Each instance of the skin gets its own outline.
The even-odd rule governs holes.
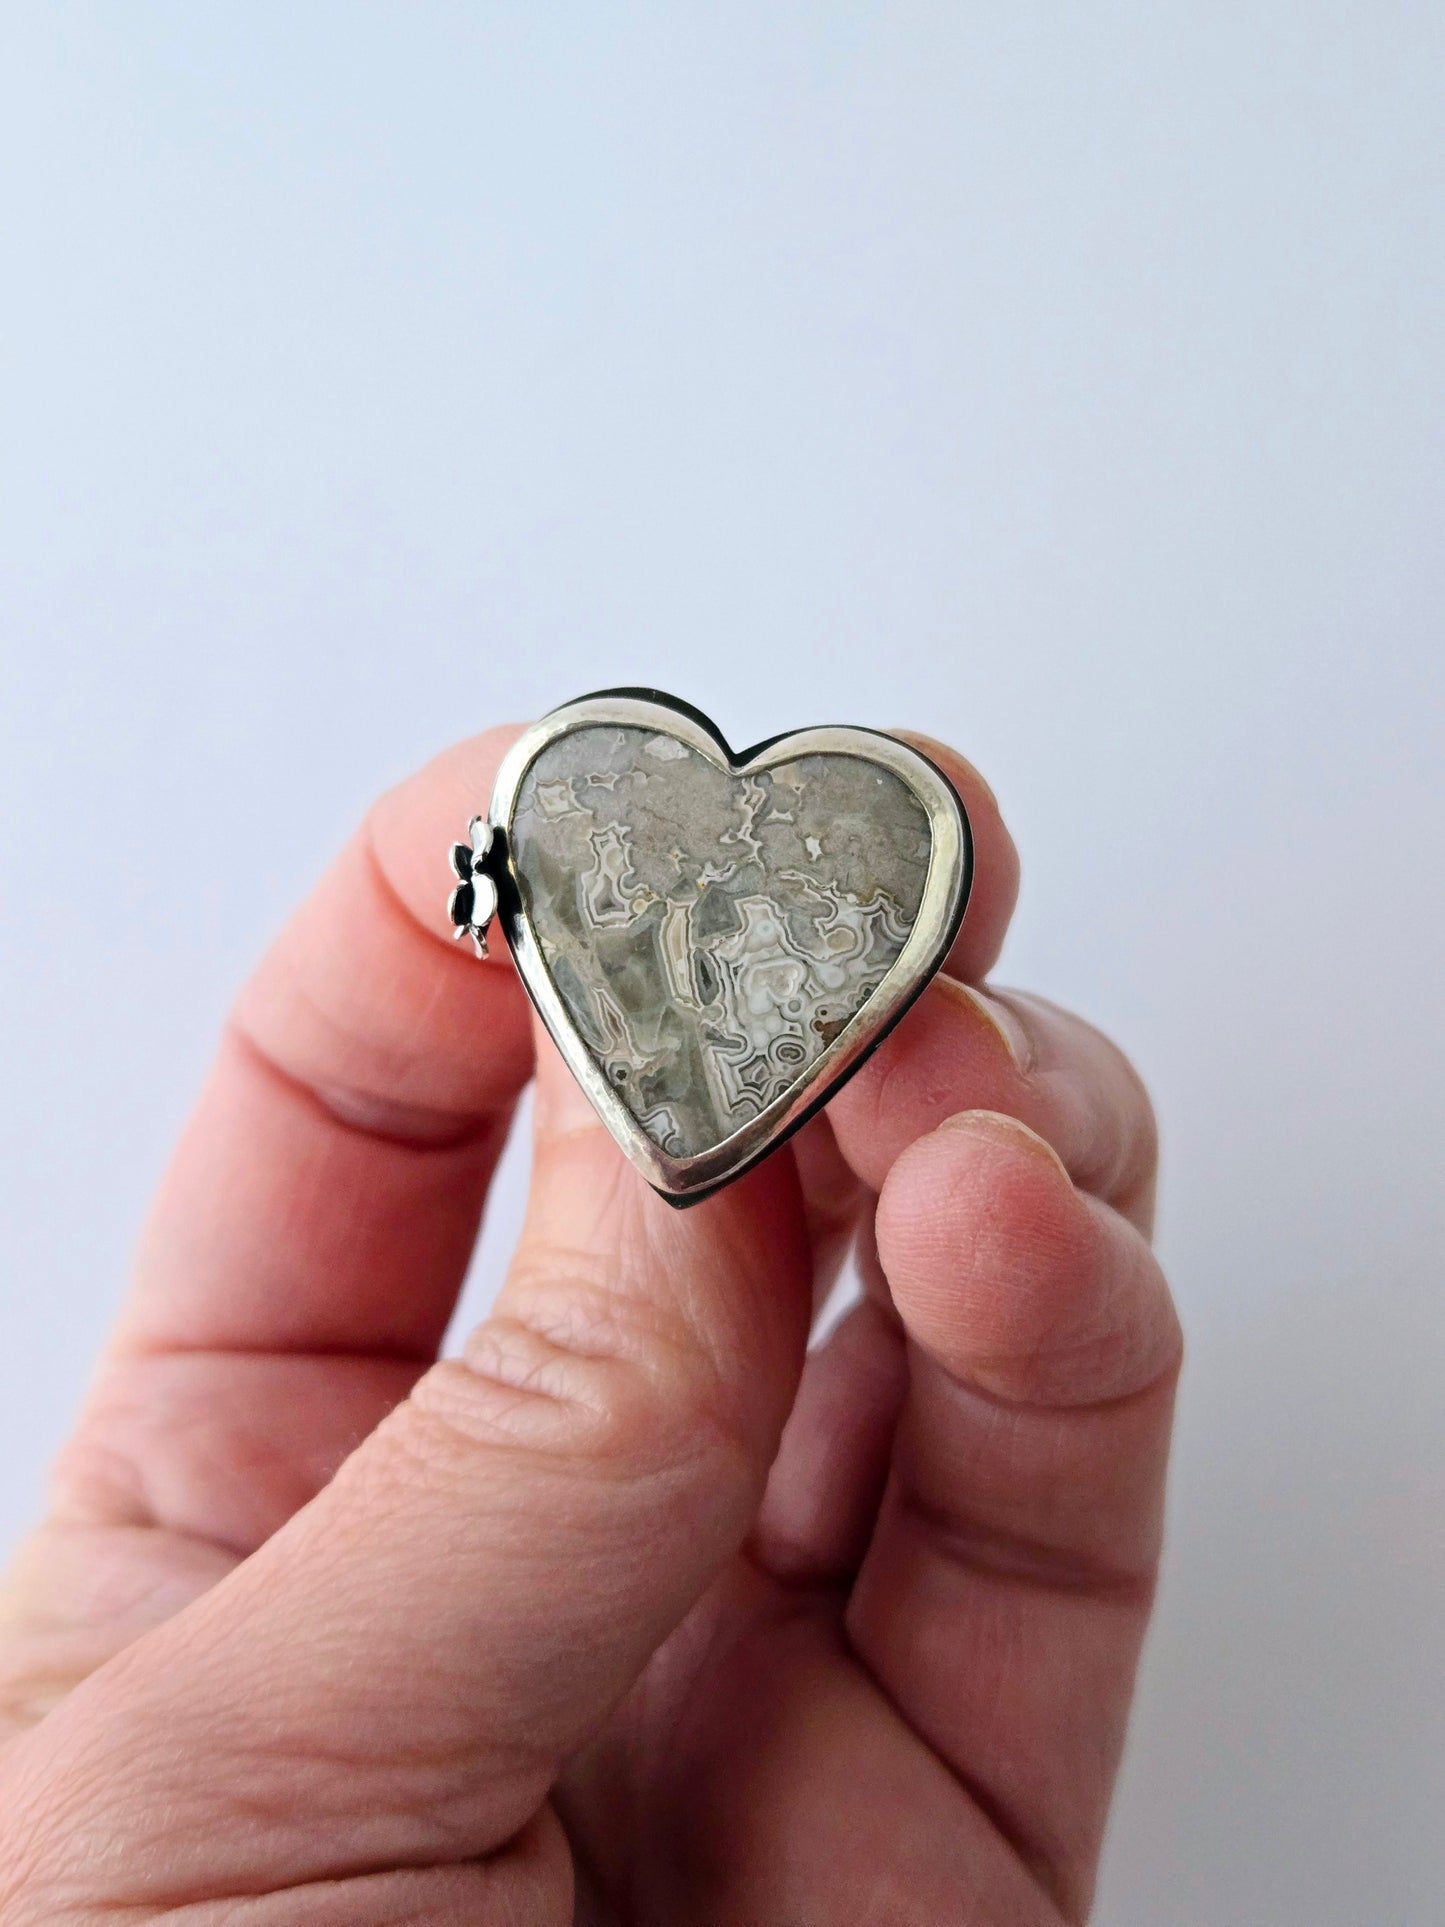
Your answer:
[[[992,794],[967,764],[938,746],[976,827],[976,893],[945,974],[796,1145],[685,1214],[663,1205],[628,1167],[541,1036],[505,956],[481,965],[448,940],[441,855],[489,789],[510,729],[466,742],[384,797],[244,990],[143,1235],[131,1294],[54,1479],[47,1519],[17,1557],[0,1607],[0,1917],[11,1927],[136,1923],[689,1927],[1041,1927],[1086,1917],[1158,1559],[1179,1327],[1148,1244],[1156,1139],[1144,1089],[1116,1048],[1080,1021],[1033,997],[980,989],[1009,924],[1019,867]],[[436,1362],[516,1098],[536,1074],[534,1169],[526,1223],[497,1306],[457,1360]],[[821,1348],[806,1350],[815,1306],[856,1233],[868,1292]]]

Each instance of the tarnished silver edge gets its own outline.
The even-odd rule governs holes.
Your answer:
[[[869,1055],[937,971],[959,927],[971,882],[972,844],[966,812],[948,779],[923,754],[884,732],[851,726],[821,726],[792,732],[740,757],[691,710],[659,698],[592,696],[551,711],[520,736],[499,765],[489,814],[500,840],[501,916],[520,977],[563,1058],[630,1162],[670,1203],[694,1203],[747,1170],[810,1116]],[[582,726],[650,728],[674,736],[734,775],[769,769],[809,754],[853,755],[890,770],[910,787],[928,814],[933,843],[919,911],[900,954],[866,1004],[815,1062],[804,1081],[709,1151],[682,1160],[669,1157],[647,1137],[590,1057],[552,983],[537,944],[512,855],[511,819],[527,768],[550,743]]]

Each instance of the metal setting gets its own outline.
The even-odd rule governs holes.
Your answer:
[[[969,821],[951,784],[925,756],[889,735],[852,727],[805,728],[735,755],[701,712],[652,690],[619,690],[589,696],[551,712],[522,736],[500,765],[487,820],[473,818],[470,844],[454,847],[453,923],[485,953],[485,927],[495,898],[520,977],[565,1060],[629,1160],[670,1203],[689,1204],[742,1174],[809,1118],[884,1038],[942,963],[963,917],[973,868]]]

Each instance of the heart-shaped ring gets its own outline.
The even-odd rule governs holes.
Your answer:
[[[921,753],[887,734],[854,727],[806,728],[735,755],[705,715],[654,690],[611,690],[557,708],[521,737],[501,764],[486,820],[472,819],[473,847],[455,846],[453,918],[483,946],[490,879],[519,975],[568,1065],[628,1158],[670,1203],[689,1204],[742,1174],[806,1120],[883,1039],[941,964],[960,926],[971,882],[972,846],[967,814],[947,777]]]

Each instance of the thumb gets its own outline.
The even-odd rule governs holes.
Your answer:
[[[539,1053],[532,1188],[522,1237],[494,1313],[469,1339],[462,1358],[435,1366],[312,1503],[210,1593],[102,1668],[18,1746],[9,1763],[9,1820],[70,1894],[82,1869],[99,1866],[135,1907],[478,1857],[512,1839],[541,1804],[564,1759],[589,1737],[748,1532],[802,1363],[812,1282],[795,1173],[787,1155],[684,1213],[667,1206],[626,1164],[544,1037]],[[164,1873],[155,1872],[156,1815],[166,1815]]]

